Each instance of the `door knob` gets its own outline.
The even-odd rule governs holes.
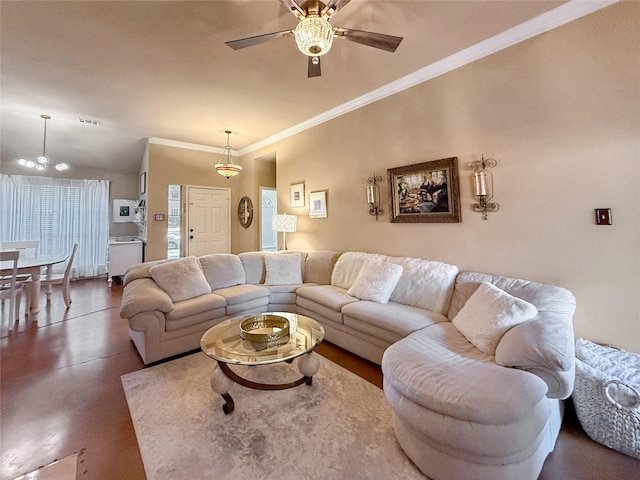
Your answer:
[[[191,232],[193,232],[193,229],[188,230]]]
[[[190,237],[189,235],[189,239],[193,239],[195,237],[191,235]]]

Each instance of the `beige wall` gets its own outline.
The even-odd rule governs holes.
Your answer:
[[[526,42],[273,145],[259,153],[277,150],[277,178],[279,209],[298,214],[298,231],[286,237],[291,250],[359,250],[436,259],[458,265],[461,269],[501,274],[565,286],[577,296],[576,335],[640,352],[640,217],[637,204],[640,190],[640,59],[636,48],[640,43],[640,3],[625,1]],[[462,224],[390,224],[388,218],[386,169],[453,156],[459,156]],[[483,154],[498,160],[495,170],[495,199],[502,207],[485,222],[472,210],[471,171],[465,166]],[[384,215],[377,222],[368,213],[365,194],[366,179],[375,172],[383,176]],[[308,191],[328,189],[328,219],[308,219]],[[289,209],[289,185],[304,178],[307,207]],[[613,226],[595,226],[594,208],[612,208]]]
[[[231,189],[230,204],[231,252],[238,252],[259,249],[259,186],[275,186],[275,160],[271,157],[258,159],[250,156],[237,162],[243,167],[243,172],[235,177],[227,179],[217,174],[213,167],[221,155],[202,151],[154,144],[149,144],[146,165],[148,173],[147,214],[147,236],[146,261],[166,258],[167,250],[168,184],[203,186]],[[238,221],[237,208],[240,198],[245,195],[249,196],[254,204],[254,221],[247,229],[243,228]],[[165,214],[165,221],[153,221],[154,214]],[[146,166],[143,160],[142,172]]]

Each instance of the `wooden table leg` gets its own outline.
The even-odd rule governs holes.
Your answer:
[[[31,299],[29,309],[29,319],[34,322],[37,322],[39,317],[40,288],[41,287],[40,278],[40,267],[32,269],[31,274],[32,283],[31,286]]]

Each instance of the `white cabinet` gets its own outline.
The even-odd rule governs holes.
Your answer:
[[[109,241],[109,258],[108,281],[108,287],[112,286],[113,277],[123,275],[128,267],[134,264],[142,262],[142,241],[138,239],[128,239],[120,237],[118,238],[111,238]]]

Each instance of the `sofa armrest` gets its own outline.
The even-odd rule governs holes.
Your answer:
[[[495,362],[503,366],[518,368],[536,374],[546,382],[549,388],[548,397],[565,399],[572,393],[574,380],[575,361],[574,354],[574,339],[572,323],[563,315],[551,312],[540,312],[535,318],[511,328],[502,338],[495,352]]]
[[[150,278],[139,278],[129,282],[124,289],[121,303],[120,316],[128,319],[139,313],[146,311],[159,311],[163,313],[167,313],[173,311],[173,302],[167,293],[163,290]]]

